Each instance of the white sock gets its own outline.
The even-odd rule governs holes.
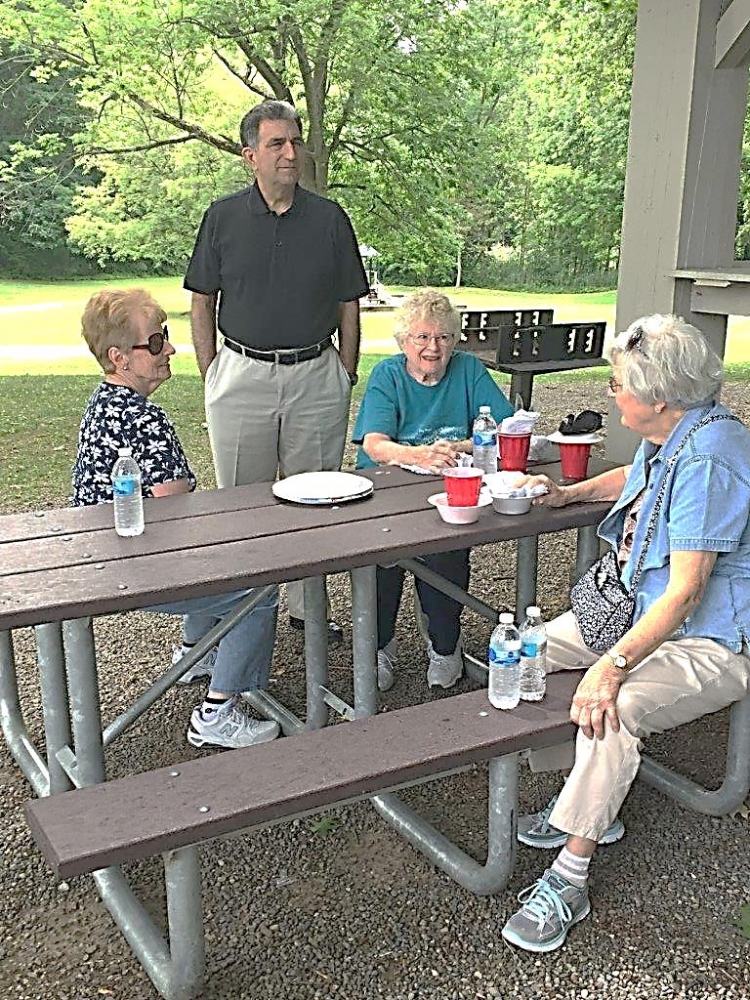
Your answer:
[[[578,888],[582,888],[586,885],[591,858],[580,857],[570,852],[567,847],[563,847],[552,865],[552,870]]]

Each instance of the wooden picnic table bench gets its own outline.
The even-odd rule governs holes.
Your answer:
[[[198,845],[207,840],[291,819],[340,803],[373,797],[373,804],[386,814],[394,808],[401,818],[409,811],[391,792],[489,761],[487,861],[483,864],[472,859],[467,872],[462,852],[441,835],[441,853],[434,863],[474,892],[500,892],[512,873],[516,851],[517,751],[554,744],[573,735],[568,706],[579,675],[551,677],[547,696],[542,703],[523,703],[511,713],[490,708],[485,690],[450,697],[243,750],[235,750],[33,801],[26,808],[33,836],[59,879],[94,872],[104,897],[124,880],[119,865],[161,854],[164,860],[169,940],[167,944],[155,933],[144,940],[141,918],[137,934],[129,922],[122,928],[161,994],[168,1000],[186,1000],[199,994],[203,985],[205,944]]]

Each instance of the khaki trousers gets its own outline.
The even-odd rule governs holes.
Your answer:
[[[665,731],[719,710],[740,699],[750,690],[750,657],[732,652],[712,639],[684,638],[665,642],[628,675],[619,690],[617,701],[620,731],[614,734],[607,726],[604,740],[589,739],[579,730],[575,742],[530,753],[529,760],[533,771],[572,768],[550,817],[550,823],[564,832],[597,841],[617,815],[637,773],[640,763],[641,737]],[[589,667],[600,657],[584,646],[572,612],[567,612],[548,624],[547,671]]]
[[[218,487],[222,488],[269,481],[309,471],[334,471],[340,469],[347,433],[351,390],[350,381],[336,350],[331,346],[317,358],[290,366],[247,358],[222,345],[207,371],[205,383],[205,402],[208,427]],[[304,617],[302,584],[294,583],[287,586],[289,613],[298,618]]]

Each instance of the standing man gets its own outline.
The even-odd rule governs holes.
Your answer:
[[[346,437],[351,389],[356,383],[360,336],[359,298],[369,291],[354,231],[346,213],[335,203],[298,187],[303,147],[300,118],[292,104],[269,100],[253,108],[241,121],[242,157],[255,173],[255,185],[214,201],[203,218],[183,286],[192,293],[191,324],[198,365],[204,381],[207,422],[219,488],[272,480],[303,472],[340,469]],[[304,629],[301,583],[287,586],[291,626]],[[341,627],[329,622],[329,641],[341,641]],[[332,335],[338,330],[338,348],[332,346]],[[217,327],[224,341],[217,351]]]

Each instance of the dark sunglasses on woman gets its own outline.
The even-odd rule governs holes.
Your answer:
[[[169,333],[167,325],[165,323],[159,332],[154,333],[150,335],[146,344],[135,345],[130,349],[135,350],[148,350],[152,356],[157,356],[162,352],[165,342],[169,340]]]

